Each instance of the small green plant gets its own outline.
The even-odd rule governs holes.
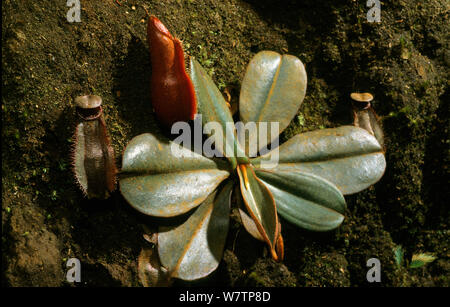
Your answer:
[[[436,258],[435,256],[430,254],[425,253],[421,253],[419,254],[414,254],[409,265],[409,268],[418,268],[423,266],[434,261]]]
[[[433,262],[436,258],[433,254],[425,253],[413,254],[410,262],[404,260],[404,251],[401,245],[400,245],[396,247],[394,249],[394,255],[397,266],[401,266],[404,265],[408,268],[412,269],[415,268],[419,268],[424,266],[429,263]]]
[[[278,214],[297,226],[316,231],[327,231],[338,227],[344,219],[346,204],[343,195],[357,193],[378,181],[383,175],[386,163],[382,147],[374,136],[363,129],[353,126],[324,129],[298,134],[277,148],[255,158],[246,151],[249,139],[240,142],[234,127],[232,115],[221,93],[210,77],[196,60],[191,58],[191,75],[197,100],[197,114],[202,115],[203,127],[211,122],[218,122],[227,133],[225,139],[222,134],[210,133],[208,138],[215,144],[223,144],[222,153],[226,159],[208,158],[179,145],[160,135],[153,133],[146,133],[135,137],[127,145],[123,155],[120,183],[121,193],[131,206],[145,214],[167,219],[184,216],[183,221],[167,226],[166,222],[158,228],[154,251],[146,268],[152,286],[174,278],[186,280],[195,280],[206,276],[215,270],[221,260],[229,225],[231,194],[237,191],[237,197],[243,200],[244,207],[240,211],[243,224],[249,233],[266,244],[273,259],[280,261],[283,257],[283,242]],[[239,105],[240,120],[244,123],[255,122],[258,132],[264,122],[278,122],[280,134],[296,115],[305,95],[307,78],[303,64],[297,57],[264,51],[259,53],[251,60],[242,83]],[[264,167],[265,162],[270,161],[274,150],[278,151],[278,163],[270,171]],[[279,136],[270,133],[270,137],[258,143],[258,153]],[[173,148],[177,149],[178,155],[174,155]]]

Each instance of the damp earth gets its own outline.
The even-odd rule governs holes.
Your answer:
[[[385,135],[387,169],[382,179],[368,190],[346,197],[348,207],[345,221],[336,231],[315,233],[300,229],[281,219],[285,244],[285,260],[281,263],[274,262],[267,253],[264,245],[247,234],[239,220],[237,212],[233,211],[223,259],[217,271],[204,279],[189,283],[178,281],[174,285],[242,286],[449,286],[450,267],[449,254],[449,91],[448,87],[450,56],[448,35],[450,31],[448,2],[433,0],[420,2],[396,0],[382,2],[380,22],[368,22],[366,1],[174,0],[162,1],[145,1],[135,0],[81,1],[81,22],[69,23],[65,17],[69,9],[64,1],[2,1],[2,286],[142,286],[137,270],[139,252],[150,244],[144,238],[145,229],[159,222],[132,209],[116,190],[107,201],[86,199],[78,188],[72,173],[71,152],[77,120],[73,99],[82,92],[102,96],[104,115],[119,167],[125,145],[136,135],[161,129],[152,111],[149,88],[151,69],[146,33],[147,13],[157,16],[173,34],[182,40],[186,53],[196,58],[212,77],[224,95],[230,96],[232,105],[237,102],[241,82],[248,62],[259,51],[268,50],[295,55],[305,64],[308,80],[306,96],[298,114],[281,136],[282,142],[300,132],[352,124],[350,92],[370,92],[375,97],[371,104],[381,120]],[[66,281],[66,261],[77,257],[82,265],[82,282],[73,284]],[[369,258],[379,258],[381,265],[381,283],[368,283],[366,276]],[[413,254],[432,253],[437,260],[418,268],[409,268],[407,264]],[[401,245],[406,263],[397,264],[393,250]]]

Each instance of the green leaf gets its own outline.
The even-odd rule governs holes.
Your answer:
[[[172,277],[179,278],[185,280],[194,280],[207,276],[216,269],[222,257],[229,225],[229,217],[232,186],[233,182],[229,181],[219,193],[215,192],[208,197],[183,224],[177,227],[165,227],[161,226],[158,237],[158,246],[159,256],[162,264],[169,272]]]
[[[262,51],[255,55],[249,64],[243,80],[240,95],[239,107],[241,120],[245,123],[254,122],[258,124],[258,132],[261,122],[279,122],[279,134],[286,128],[297,113],[306,93],[307,77],[303,63],[297,57],[290,55],[281,55],[272,51]],[[260,150],[279,136],[277,132],[272,136],[269,131],[266,139],[259,139],[258,150]]]
[[[262,180],[269,189],[275,199],[278,213],[289,221],[305,229],[316,231],[327,231],[338,227],[344,219],[346,205],[344,197],[338,189],[331,183],[317,176],[310,174],[298,172],[282,172],[256,171],[256,175]]]
[[[223,148],[218,148],[222,155],[228,158],[232,165],[233,169],[237,167],[237,162],[248,163],[248,159],[237,141],[237,138],[232,115],[221,93],[218,89],[209,75],[204,70],[201,66],[195,59],[191,57],[191,77],[195,90],[197,101],[197,112],[202,115],[202,121],[204,126],[212,121],[220,124],[222,128],[222,135],[216,132],[210,136],[214,141],[215,144],[223,144]],[[223,139],[218,140],[219,136]]]
[[[423,266],[427,264],[428,263],[433,262],[436,258],[436,257],[430,254],[422,253],[420,254],[414,254],[412,257],[411,264],[410,262],[409,268],[418,268]]]
[[[262,242],[265,242],[265,240],[262,236],[258,229],[254,220],[246,213],[245,208],[244,201],[242,195],[240,191],[240,186],[236,186],[235,189],[234,194],[236,201],[237,208],[237,212],[240,218],[242,224],[247,232],[248,233],[253,237],[258,240]]]
[[[167,217],[179,215],[188,211],[202,203],[229,174],[224,165],[219,161],[208,159],[164,138],[159,138],[147,132],[132,139],[127,146],[123,155],[120,189],[123,196],[134,208],[145,214],[161,217]]]
[[[240,165],[237,169],[240,182],[241,193],[247,210],[251,217],[255,223],[257,228],[264,240],[269,246],[272,256],[275,260],[278,259],[275,249],[277,240],[279,236],[278,221],[275,202],[272,195],[268,189],[256,176],[252,166],[250,165]]]
[[[337,128],[317,130],[296,135],[278,148],[260,157],[251,160],[252,164],[262,169],[271,156],[276,156],[278,149],[278,164],[269,170],[278,171],[296,171],[313,174],[321,177],[336,185],[344,195],[358,192],[377,182],[384,174],[386,163],[383,151],[375,137],[363,129],[352,126],[342,126]],[[265,167],[271,167],[268,163]]]
[[[397,266],[401,266],[403,262],[404,258],[404,253],[403,249],[401,245],[394,247],[394,253],[395,261],[397,265]]]
[[[264,242],[265,240],[262,236],[257,227],[255,222],[251,217],[247,215],[247,213],[243,210],[239,208],[239,213],[241,220],[242,224],[246,230],[251,236],[260,241]]]

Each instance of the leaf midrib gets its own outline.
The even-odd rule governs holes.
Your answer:
[[[279,159],[278,165],[279,164],[288,164],[311,163],[328,161],[341,160],[349,158],[358,157],[362,157],[377,154],[383,154],[382,150],[380,148],[379,150],[375,149],[373,151],[367,152],[362,153],[358,152],[353,153],[349,155],[347,154],[340,154],[332,155],[325,157],[321,158],[313,157],[309,159],[307,159],[301,160],[301,159],[293,161],[289,160],[290,161],[283,161],[283,159]],[[260,162],[264,160],[263,158],[271,156],[269,152],[268,154],[258,157],[253,160],[256,162]]]
[[[263,104],[263,105],[260,112],[259,112],[257,120],[255,122],[259,123],[260,121],[261,123],[261,118],[264,112],[264,110],[267,106],[269,103],[274,91],[275,87],[277,83],[283,60],[283,58],[280,54],[279,58],[280,62],[275,73],[273,79],[272,77],[272,82],[271,87],[267,95],[267,97]]]

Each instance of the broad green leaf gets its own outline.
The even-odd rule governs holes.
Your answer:
[[[159,256],[162,264],[169,272],[172,277],[179,278],[185,280],[194,280],[207,276],[216,269],[222,257],[229,225],[229,217],[232,186],[233,182],[229,181],[219,192],[215,192],[208,197],[183,224],[177,227],[160,227],[158,238],[158,246]]]
[[[298,171],[313,174],[321,177],[336,185],[344,195],[358,192],[377,182],[384,174],[386,163],[383,150],[375,137],[363,129],[352,126],[340,126],[342,127],[318,130],[296,135],[278,148],[260,157],[252,159],[252,163],[260,169],[267,162],[271,155],[276,155],[278,150],[278,163],[272,169],[268,163],[266,169],[276,171]]]
[[[278,220],[275,203],[272,195],[268,189],[256,176],[252,166],[250,165],[240,165],[237,169],[240,182],[241,193],[246,207],[249,214],[255,223],[257,228],[264,240],[269,246],[272,256],[276,261],[278,258],[275,248],[277,240],[279,236]]]
[[[136,209],[144,214],[161,217],[167,217],[179,215],[188,211],[203,202],[229,174],[224,165],[220,164],[221,161],[208,159],[164,138],[159,138],[147,132],[132,139],[127,146],[123,155],[122,170],[120,182],[120,190],[125,199]]]
[[[243,80],[240,95],[239,107],[241,120],[245,123],[254,122],[258,125],[258,132],[262,122],[279,122],[279,133],[271,134],[268,129],[267,138],[259,138],[258,150],[260,150],[275,139],[289,124],[297,112],[305,96],[307,81],[307,75],[303,64],[297,57],[290,55],[281,55],[272,51],[262,51],[255,55],[250,62]],[[248,145],[248,139],[245,144]]]
[[[310,174],[298,172],[282,172],[256,171],[256,175],[264,182],[271,192],[275,200],[278,213],[289,221],[305,229],[316,231],[327,231],[338,227],[344,219],[344,214],[346,206],[345,199],[339,190],[331,183],[317,176]]]
[[[217,133],[217,131],[209,137],[213,138],[215,144],[222,144],[224,148],[218,148],[222,155],[228,158],[232,165],[233,169],[237,167],[237,162],[248,163],[248,159],[246,157],[244,152],[237,141],[237,138],[233,119],[230,111],[222,95],[209,75],[204,70],[201,66],[195,59],[191,57],[191,78],[193,83],[197,99],[197,112],[202,115],[202,121],[204,126],[211,122],[219,123],[222,129],[222,133]],[[221,140],[216,139],[221,137]]]

